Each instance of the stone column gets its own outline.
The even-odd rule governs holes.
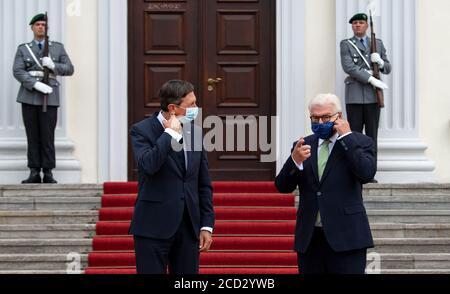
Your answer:
[[[99,62],[98,66],[99,70],[99,115],[99,148],[98,152],[99,156],[99,182],[112,181],[127,181],[128,175],[128,94],[127,86],[128,82],[128,16],[127,18],[128,7],[127,0],[98,0],[99,22],[99,37],[98,42],[99,54]]]
[[[424,98],[418,96],[418,46],[417,14],[418,4],[417,0],[378,0],[374,1],[366,0],[336,0],[336,40],[337,48],[336,53],[337,61],[337,92],[340,97],[344,98],[345,89],[344,80],[346,76],[340,64],[339,44],[341,40],[352,37],[353,33],[348,20],[357,12],[368,12],[370,6],[374,11],[374,20],[376,27],[377,38],[381,38],[386,46],[388,56],[393,66],[393,71],[390,75],[381,77],[390,87],[385,93],[386,107],[382,111],[379,139],[379,158],[377,179],[384,183],[407,183],[432,182],[436,180],[434,173],[435,164],[426,158],[425,153],[427,145],[419,139],[419,100]]]
[[[305,5],[305,0],[277,0],[277,12],[276,16],[277,20],[277,114],[278,118],[277,127],[277,172],[281,170],[286,159],[289,157],[293,142],[299,139],[300,135],[305,134],[305,77],[304,70],[305,66],[304,57],[304,51],[305,25],[304,21]]]
[[[18,45],[32,40],[33,36],[28,24],[31,18],[39,12],[48,11],[50,19],[50,33],[51,39],[64,42],[65,20],[65,10],[64,1],[56,0],[22,0],[16,1],[0,0],[0,22],[2,30],[2,46],[0,46],[0,57],[2,66],[0,72],[0,184],[16,184],[28,176],[28,172],[26,155],[27,145],[25,131],[23,125],[21,110],[21,105],[16,102],[19,84],[12,75],[12,67],[15,54]],[[57,167],[54,173],[56,178],[62,183],[76,183],[80,181],[80,163],[71,155],[75,147],[66,135],[65,96],[64,79],[62,83],[61,92],[62,97],[58,123],[55,140],[56,144]]]

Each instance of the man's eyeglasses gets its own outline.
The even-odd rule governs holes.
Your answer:
[[[311,116],[310,118],[313,123],[320,123],[321,120],[323,122],[321,123],[326,123],[330,122],[332,118],[339,114],[340,113],[336,113],[332,115],[316,116]]]

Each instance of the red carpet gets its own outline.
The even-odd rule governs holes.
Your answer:
[[[230,182],[214,182],[214,202],[216,214],[216,226],[214,236],[214,242],[210,252],[200,255],[201,274],[297,274],[297,256],[292,250],[296,215],[294,195],[279,194],[273,184],[269,182],[244,183]],[[93,241],[93,252],[89,254],[88,263],[86,274],[136,274],[133,238],[127,235],[137,195],[137,183],[105,183],[101,209],[96,231],[97,235]]]

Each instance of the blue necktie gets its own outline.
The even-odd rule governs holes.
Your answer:
[[[41,44],[43,43],[38,43],[39,50],[42,50],[43,45]]]
[[[365,39],[361,38],[363,39],[360,39],[361,42],[365,49],[366,48],[367,48],[366,44]]]

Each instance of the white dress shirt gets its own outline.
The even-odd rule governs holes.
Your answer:
[[[172,138],[178,142],[184,137],[182,136],[184,135],[180,134],[174,130],[169,128],[165,128],[165,133],[168,133]],[[163,127],[164,129],[164,123],[166,120],[163,115],[162,110],[157,117],[159,121]],[[187,154],[185,142],[183,142],[184,152],[186,169],[187,169],[188,163],[187,158]],[[203,227],[202,226],[201,231],[207,231],[211,233],[212,235],[213,231],[213,228],[209,227]]]

